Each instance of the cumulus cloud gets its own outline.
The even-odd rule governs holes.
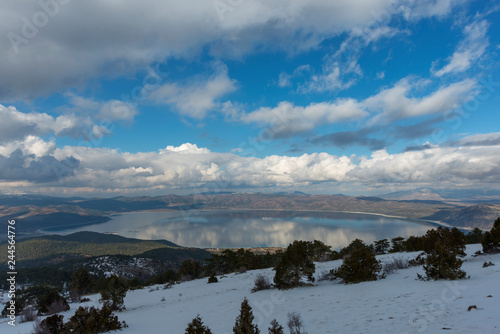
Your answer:
[[[396,183],[429,185],[435,183],[442,185],[455,186],[459,184],[467,186],[500,182],[500,155],[499,157],[500,147],[496,146],[461,147],[439,147],[435,146],[426,149],[409,151],[397,154],[389,154],[386,150],[376,151],[369,157],[363,157],[357,167],[347,175],[354,180],[365,182],[373,182],[373,184],[383,184]]]
[[[94,103],[96,104],[94,113],[81,113],[83,109],[73,108],[66,113],[56,117],[48,114],[34,111],[27,113],[22,112],[11,106],[6,107],[0,104],[0,140],[0,144],[23,139],[30,136],[53,135],[60,137],[64,136],[87,141],[100,138],[110,134],[112,126],[111,122],[116,120],[130,122],[136,113],[135,108],[126,103],[114,100],[103,103],[97,103],[90,100],[85,101],[82,97],[79,102],[80,107],[84,105],[89,106]]]
[[[223,12],[217,9],[213,1],[187,0],[183,1],[145,0],[140,2],[104,2],[96,0],[62,2],[54,1],[57,7],[52,9],[46,24],[33,25],[32,32],[28,34],[24,17],[32,24],[37,13],[45,14],[39,2],[9,1],[2,3],[0,35],[7,37],[0,40],[0,77],[10,79],[0,81],[0,100],[30,99],[75,87],[85,86],[89,79],[99,76],[113,77],[134,73],[154,62],[163,61],[172,57],[191,59],[205,50],[218,58],[244,57],[258,49],[278,49],[290,53],[306,51],[316,48],[326,39],[351,31],[355,27],[361,27],[372,24],[377,13],[386,12],[391,16],[399,16],[403,11],[399,8],[404,4],[408,12],[424,17],[447,14],[458,1],[427,1],[416,8],[419,3],[412,0],[391,1],[387,0],[349,0],[329,1],[317,0],[269,1],[261,0],[228,2]],[[396,10],[387,11],[390,6]]]
[[[13,181],[43,184],[49,184],[70,193],[83,189],[94,192],[130,193],[159,191],[168,192],[181,189],[194,191],[208,189],[222,190],[235,188],[304,187],[321,184],[327,185],[338,184],[369,187],[397,185],[427,186],[438,183],[444,186],[478,186],[500,182],[500,145],[451,146],[425,145],[409,149],[404,153],[391,154],[384,149],[373,152],[370,156],[339,156],[323,153],[304,154],[300,156],[273,155],[261,158],[239,156],[235,154],[214,152],[191,143],[186,143],[177,147],[170,146],[156,152],[129,153],[103,148],[77,147],[71,146],[56,148],[47,142],[45,149],[39,149],[39,155],[29,153],[42,145],[41,139],[32,138],[9,148],[0,145],[2,182]]]
[[[42,138],[35,136],[30,135],[20,140],[16,140],[10,141],[6,143],[0,144],[0,155],[6,156],[10,154],[16,150],[21,150],[24,155],[31,155],[40,156],[51,155],[55,152],[56,146],[55,141],[44,141]]]
[[[120,121],[127,123],[133,122],[134,118],[138,113],[135,106],[130,103],[112,99],[107,101],[97,101],[93,98],[89,98],[77,95],[72,92],[66,92],[64,95],[68,101],[70,106],[66,108],[69,112],[82,114],[91,116],[97,120],[109,122]]]
[[[469,100],[473,91],[476,86],[476,81],[471,79],[467,79],[444,86],[426,96],[422,97],[411,96],[412,91],[419,87],[419,83],[413,83],[407,78],[400,81],[392,87],[383,90],[377,94],[363,101],[364,106],[377,114],[368,121],[369,126],[384,124],[402,119],[448,112],[458,107]]]
[[[112,121],[122,121],[129,122],[133,121],[137,111],[135,107],[129,103],[124,102],[116,100],[111,100],[102,104],[97,115],[97,119]]]
[[[177,147],[173,146],[167,146],[165,150],[160,150],[160,153],[173,152],[177,152],[189,154],[194,154],[211,153],[209,152],[211,151],[206,148],[200,148],[195,144],[187,143],[185,143]]]
[[[487,32],[489,24],[486,20],[474,22],[464,27],[464,39],[460,42],[452,56],[448,58],[448,63],[439,70],[432,68],[431,70],[433,74],[439,77],[451,73],[458,73],[466,71],[468,69],[483,56],[489,44],[487,36]]]
[[[199,119],[204,118],[208,112],[214,110],[216,106],[219,106],[218,100],[223,96],[235,90],[236,86],[235,80],[229,79],[226,66],[217,66],[215,74],[208,78],[196,79],[191,82],[184,85],[180,85],[176,83],[166,83],[154,89],[150,89],[146,86],[144,89],[149,91],[148,99],[161,104],[173,105],[175,109],[184,115]]]
[[[82,135],[82,131],[92,125],[89,118],[82,119],[71,114],[54,117],[45,113],[33,112],[27,113],[19,112],[16,108],[11,106],[7,107],[0,105],[0,135],[0,143],[15,140],[19,140],[29,135],[35,135],[54,134],[57,136],[70,136],[78,138]]]
[[[58,181],[69,176],[74,175],[75,168],[78,168],[79,161],[72,157],[69,157],[62,160],[58,160],[49,155],[36,156],[35,154],[24,154],[21,149],[17,149],[8,156],[0,155],[0,181],[17,181],[21,180],[36,183],[46,183]]]
[[[341,122],[347,122],[363,118],[368,115],[356,100],[352,99],[339,99],[334,102],[313,103],[305,107],[295,105],[286,101],[279,103],[275,108],[262,107],[247,114],[241,115],[241,121],[248,123],[255,123],[264,126],[269,126],[272,132],[274,138],[282,138],[314,129],[316,126]]]
[[[366,120],[366,127],[385,127],[392,122],[432,115],[443,115],[455,109],[471,99],[477,84],[475,80],[467,79],[437,88],[428,92],[422,96],[418,96],[416,92],[429,83],[425,81],[409,77],[401,80],[391,87],[382,90],[376,94],[360,101],[350,98],[340,98],[331,102],[313,103],[307,106],[297,106],[287,101],[282,101],[275,108],[263,107],[248,113],[241,113],[239,120],[245,123],[254,123],[270,129],[274,139],[283,138],[310,131],[320,125],[362,120]],[[355,137],[359,135],[357,142],[362,145],[377,148],[383,147],[384,142],[366,138],[362,133],[348,132],[324,136],[316,139],[323,143],[331,142],[336,143],[340,146],[356,142]],[[395,133],[397,137],[413,139],[431,133],[435,129],[431,126],[442,119],[433,118],[410,126],[396,126]]]
[[[463,138],[454,143],[454,145],[465,146],[489,146],[500,145],[500,131],[495,133],[491,133],[481,134],[470,135]]]

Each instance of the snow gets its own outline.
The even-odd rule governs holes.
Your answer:
[[[189,322],[198,314],[213,333],[230,334],[244,297],[248,299],[253,309],[255,320],[262,333],[267,333],[270,321],[275,318],[286,328],[287,313],[296,312],[301,315],[305,329],[309,334],[334,333],[500,333],[500,319],[498,311],[500,307],[500,254],[471,257],[474,252],[481,249],[481,245],[468,245],[466,261],[462,268],[470,275],[470,279],[455,281],[421,281],[416,279],[418,273],[423,274],[423,267],[413,267],[398,271],[381,280],[350,285],[341,284],[337,281],[324,281],[291,290],[281,291],[275,289],[249,293],[259,272],[268,276],[271,281],[274,275],[272,269],[248,271],[242,274],[231,274],[219,279],[219,283],[207,284],[207,278],[177,284],[168,289],[158,286],[128,292],[125,300],[126,310],[117,313],[120,320],[124,320],[129,325],[122,333],[183,333]],[[1,319],[0,323],[1,333],[31,333],[32,323],[18,324],[15,328],[7,325],[7,319]],[[340,265],[341,260],[316,264],[316,277]],[[418,252],[383,255],[378,257],[383,263],[398,257],[410,259],[416,256]],[[99,295],[92,295],[89,301],[81,306],[98,305]],[[62,314],[67,321],[79,304],[71,304],[71,310]],[[496,266],[481,268],[485,261],[492,261]],[[472,305],[476,305],[477,309],[467,310]]]

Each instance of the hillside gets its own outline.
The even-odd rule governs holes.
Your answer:
[[[129,327],[119,333],[183,333],[189,322],[198,314],[214,334],[232,333],[232,327],[239,312],[240,304],[244,297],[248,298],[261,333],[266,333],[271,320],[275,319],[286,328],[288,312],[298,312],[302,318],[304,329],[311,334],[336,333],[441,333],[446,332],[463,334],[478,333],[498,333],[500,329],[498,283],[500,279],[500,254],[475,257],[471,256],[481,245],[468,245],[466,261],[462,268],[470,275],[470,279],[458,281],[420,281],[415,279],[418,273],[423,273],[421,266],[397,271],[382,280],[345,286],[337,281],[322,281],[310,286],[285,291],[269,290],[250,293],[255,277],[261,273],[272,279],[274,272],[270,269],[251,271],[219,277],[219,283],[207,284],[206,278],[178,284],[169,289],[164,289],[160,286],[127,292],[125,300],[126,311],[117,313],[120,320],[125,320]],[[22,323],[13,328],[6,325],[6,319],[0,319],[0,325],[5,333],[31,333],[33,323]],[[324,272],[340,266],[340,260],[316,264],[316,279]],[[417,253],[396,253],[377,257],[384,262],[389,262],[394,258],[413,258]],[[99,295],[93,295],[83,306],[98,305]],[[71,304],[71,310],[63,313],[65,320],[72,316],[79,304]],[[495,266],[481,268],[484,261],[494,261]],[[476,309],[467,310],[472,305],[476,305]]]
[[[490,230],[494,221],[500,216],[500,205],[493,205],[477,204],[461,208],[453,209],[446,209],[424,218],[424,219],[440,221],[448,224],[454,226],[471,229],[475,227],[478,227],[485,230]]]
[[[165,260],[174,261],[192,257],[200,259],[209,256],[209,253],[200,249],[185,248],[164,240],[142,240],[122,237],[117,235],[101,234],[93,232],[80,232],[64,236],[50,235],[21,240],[16,243],[16,255],[17,267],[39,267],[45,265],[57,263],[61,263],[68,259],[96,257],[101,256],[116,255],[137,256],[159,260]],[[6,242],[0,245],[0,261],[5,264],[7,260]]]

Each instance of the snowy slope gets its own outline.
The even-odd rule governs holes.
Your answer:
[[[157,290],[149,288],[128,292],[125,300],[126,310],[117,314],[120,320],[125,320],[129,326],[122,333],[153,333],[182,334],[188,324],[198,313],[215,334],[232,333],[232,327],[239,312],[241,302],[246,295],[253,309],[256,320],[262,333],[266,333],[270,321],[275,318],[286,328],[287,312],[298,312],[303,319],[304,327],[309,334],[338,333],[500,333],[500,254],[475,257],[469,255],[480,249],[480,245],[468,245],[467,250],[468,255],[463,267],[471,279],[458,281],[433,281],[427,282],[416,280],[417,273],[423,273],[423,268],[417,267],[401,270],[382,280],[351,285],[343,285],[336,281],[315,282],[315,286],[308,286],[286,291],[272,290],[249,293],[257,273],[264,273],[272,280],[274,273],[271,269],[250,271],[242,274],[232,274],[220,279],[218,283],[208,285],[205,279],[182,283],[164,291],[159,285]],[[1,333],[29,333],[33,327],[31,323],[18,324],[14,329],[2,318],[0,325]],[[316,276],[340,265],[341,261],[318,263],[316,267]],[[419,253],[387,254],[379,257],[384,263],[395,257],[413,258]],[[98,295],[92,295],[91,301],[82,305],[98,305]],[[64,314],[66,321],[79,305],[71,304],[72,309]],[[484,262],[492,261],[496,266],[481,268]],[[468,310],[470,305],[476,305],[478,309]]]

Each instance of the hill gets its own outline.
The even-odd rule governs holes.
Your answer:
[[[457,209],[446,209],[424,218],[430,220],[436,220],[455,226],[471,229],[475,227],[478,227],[485,230],[491,229],[493,223],[500,215],[500,205],[494,205],[477,204]]]
[[[272,280],[274,272],[270,269],[250,271],[240,274],[232,274],[219,278],[219,283],[207,284],[207,278],[176,284],[168,289],[158,286],[128,292],[125,301],[126,310],[117,313],[119,320],[125,320],[129,327],[119,333],[183,333],[189,322],[198,314],[213,333],[231,333],[244,296],[248,299],[261,333],[266,333],[271,320],[275,319],[286,328],[288,312],[298,312],[303,320],[303,327],[309,334],[330,333],[440,333],[447,332],[460,334],[481,333],[498,333],[500,329],[498,283],[500,279],[500,254],[475,257],[471,256],[481,245],[468,245],[466,261],[462,267],[471,278],[459,281],[416,281],[417,273],[423,273],[422,267],[412,267],[398,271],[381,280],[350,285],[341,284],[337,281],[318,281],[312,286],[306,286],[290,290],[265,290],[254,293],[249,292],[257,275],[263,274]],[[16,327],[6,326],[7,319],[0,319],[0,325],[5,333],[32,333],[33,323],[18,323]],[[99,306],[99,295],[90,295],[90,301],[82,304],[71,303],[71,310],[63,313],[65,322],[71,317],[78,306]],[[385,263],[402,258],[409,259],[415,257],[418,253],[396,253],[377,257]],[[340,261],[318,263],[315,276],[317,280],[323,273],[340,265]],[[492,261],[497,265],[486,268],[482,267],[484,261]],[[468,311],[473,304],[477,306]]]
[[[133,256],[152,259],[179,262],[187,258],[193,258],[202,259],[209,256],[210,253],[200,249],[188,248],[182,247],[168,241],[162,240],[142,240],[122,237],[117,235],[103,234],[92,232],[79,232],[65,236],[55,235],[50,235],[21,240],[16,243],[16,264],[18,268],[29,267],[39,267],[56,263],[61,263],[69,259],[88,258],[93,257],[118,255]],[[7,260],[7,243],[0,244],[0,261],[5,264]]]

